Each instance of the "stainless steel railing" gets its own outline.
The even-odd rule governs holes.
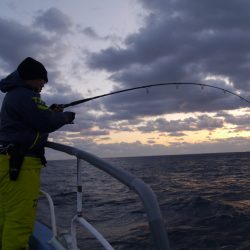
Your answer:
[[[82,191],[80,169],[81,159],[91,164],[97,168],[107,173],[130,188],[132,190],[137,193],[142,202],[144,206],[145,211],[148,217],[149,226],[152,236],[154,244],[156,250],[170,250],[169,243],[167,233],[164,225],[161,213],[156,196],[150,187],[141,180],[127,171],[118,167],[114,166],[99,158],[85,151],[72,147],[52,142],[48,142],[46,146],[49,148],[69,154],[75,156],[77,159],[77,216],[73,218],[72,223],[74,232],[75,222],[77,221],[84,226],[86,223],[89,225],[81,216],[82,212]],[[107,249],[112,249],[110,245],[109,245],[104,238],[103,245],[107,245]],[[102,236],[98,234],[99,235],[94,235],[98,240],[98,238],[102,239]],[[73,242],[76,248],[77,242]]]

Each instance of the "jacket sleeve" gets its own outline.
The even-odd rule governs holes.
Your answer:
[[[67,112],[55,112],[49,109],[45,102],[41,100],[40,95],[29,91],[26,92],[26,93],[22,95],[22,100],[19,99],[19,114],[24,123],[25,123],[32,128],[37,131],[41,133],[49,133],[54,131],[58,129],[64,125],[69,123],[68,120],[68,116]]]

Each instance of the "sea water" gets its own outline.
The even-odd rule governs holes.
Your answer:
[[[127,170],[141,179],[150,186],[157,196],[168,235],[171,249],[176,250],[211,250],[246,250],[250,248],[250,153],[225,153],[223,154],[210,154],[167,156],[133,157],[105,159],[111,164]],[[141,202],[138,196],[116,180],[105,173],[86,163],[82,166],[83,206],[83,216],[105,236],[115,249],[124,250],[141,250],[154,249],[146,216]],[[42,172],[42,189],[52,195],[55,205],[57,223],[61,233],[69,229],[71,219],[76,213],[76,160],[65,160],[63,161],[50,161],[47,166]],[[78,243],[80,249],[92,250],[103,249],[86,230],[78,228]],[[50,224],[48,208],[46,200],[41,198],[39,202],[38,218],[46,223]]]

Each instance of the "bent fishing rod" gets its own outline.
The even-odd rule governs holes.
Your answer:
[[[240,95],[226,89],[219,87],[207,84],[199,83],[194,83],[190,82],[186,83],[175,82],[177,83],[171,82],[173,83],[162,83],[145,85],[132,88],[125,89],[112,92],[96,96],[89,98],[85,98],[80,100],[74,101],[70,103],[66,104],[61,104],[59,105],[63,108],[65,108],[87,102],[104,97],[130,91],[141,89],[148,89],[152,87],[164,86],[171,85],[177,85],[175,86],[182,85],[195,85],[199,86],[203,88],[206,87],[213,88],[218,90],[222,90],[224,93],[228,93],[235,96],[239,97],[242,100],[250,104],[250,101]]]

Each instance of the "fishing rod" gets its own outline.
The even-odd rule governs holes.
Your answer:
[[[162,83],[145,85],[132,88],[125,89],[112,92],[96,96],[89,98],[85,98],[80,100],[74,101],[70,103],[66,104],[61,104],[59,105],[63,108],[65,108],[87,102],[104,97],[121,93],[135,90],[142,89],[147,89],[153,87],[171,85],[177,85],[175,86],[182,85],[195,85],[199,86],[203,88],[206,87],[208,87],[216,89],[221,90],[225,93],[229,93],[230,94],[238,97],[242,100],[250,104],[250,101],[243,97],[233,92],[223,88],[207,84],[199,83],[191,83],[193,82],[183,83],[178,82],[174,83]]]

